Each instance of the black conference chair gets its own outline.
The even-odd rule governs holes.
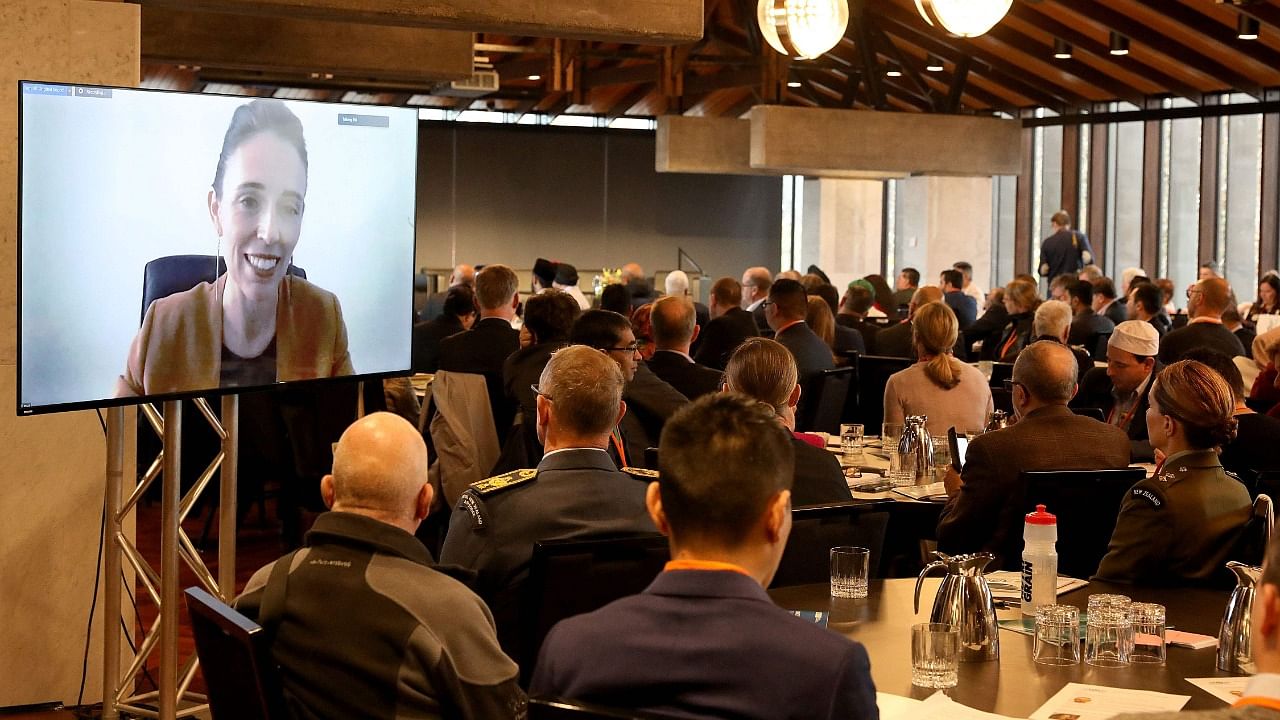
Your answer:
[[[884,419],[884,389],[890,376],[911,366],[912,359],[870,355],[859,355],[856,360],[856,366],[858,413],[856,422],[862,423],[868,430],[881,427]]]
[[[219,256],[205,255],[176,255],[162,257],[149,261],[144,268],[143,294],[140,321],[145,318],[145,314],[151,303],[158,299],[191,289],[202,282],[213,282],[226,271],[225,261]],[[287,270],[288,274],[305,279],[307,274],[303,269],[291,264]]]
[[[1105,554],[1116,523],[1122,500],[1133,485],[1144,478],[1145,472],[1141,467],[1106,470],[1023,471],[1020,475],[1020,483],[1025,489],[1023,506],[1029,514],[1040,504],[1057,517],[1057,545],[1059,574],[1086,579],[1094,574]]]
[[[1002,389],[1004,386],[1004,381],[1012,379],[1013,364],[1005,362],[992,362],[992,373],[989,382],[990,386],[994,389],[998,388]]]
[[[645,468],[656,470],[659,468],[659,447],[647,447],[644,452],[645,464],[646,462]]]
[[[670,716],[606,707],[577,701],[557,698],[530,698],[528,704],[528,720],[667,720]]]
[[[1242,530],[1241,535],[1230,558],[1254,566],[1262,566],[1268,544],[1270,540],[1274,524],[1273,500],[1266,493],[1258,494],[1254,500],[1251,516]]]
[[[792,510],[792,529],[777,570],[770,587],[783,587],[827,582],[830,577],[829,550],[837,546],[852,546],[865,547],[870,550],[869,575],[873,578],[881,577],[880,564],[889,518],[889,508],[892,502],[887,500],[861,501],[856,500],[828,505],[796,508]]]
[[[282,720],[286,718],[277,665],[271,655],[268,638],[264,629],[200,588],[194,587],[184,590],[197,654],[207,686],[210,711],[213,720]]]
[[[525,684],[531,678],[538,652],[546,635],[556,623],[565,618],[595,610],[615,600],[639,593],[660,573],[670,558],[667,537],[658,534],[587,540],[559,540],[534,543],[528,578],[525,586],[519,642],[519,663]]]
[[[843,367],[823,371],[809,380],[801,396],[803,416],[797,419],[797,431],[820,431],[832,434],[838,433],[842,415],[854,373],[854,367]],[[809,401],[805,402],[806,395],[810,397]]]

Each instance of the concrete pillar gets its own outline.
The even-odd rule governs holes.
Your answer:
[[[804,181],[802,241],[795,267],[802,272],[811,264],[816,264],[826,272],[841,292],[850,280],[881,271],[884,181],[812,178]]]
[[[891,263],[890,273],[896,273],[901,267],[914,267],[922,273],[922,284],[937,284],[939,273],[957,261],[966,260],[974,266],[974,281],[986,289],[990,288],[990,270],[992,251],[992,203],[993,183],[991,178],[920,176],[898,181],[899,190],[896,206],[895,257]]]

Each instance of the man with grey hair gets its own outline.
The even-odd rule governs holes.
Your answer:
[[[441,563],[473,569],[477,574],[475,588],[493,609],[502,646],[515,657],[523,656],[518,630],[519,606],[535,541],[656,532],[645,508],[645,484],[618,469],[606,451],[613,430],[627,410],[622,398],[624,379],[618,364],[607,355],[585,345],[573,345],[553,354],[540,378],[536,391],[537,435],[546,453],[536,469],[518,470],[481,481],[463,493],[453,513],[441,553]]]
[[[1083,377],[1093,366],[1092,356],[1080,347],[1069,345],[1068,340],[1073,319],[1072,307],[1061,300],[1049,300],[1040,304],[1035,313],[1033,321],[1033,341],[1048,340],[1068,346],[1076,360],[1078,369],[1078,377]]]
[[[687,274],[681,270],[676,270],[669,273],[666,277],[664,283],[667,296],[686,297],[692,302],[695,311],[696,325],[701,331],[711,321],[710,309],[705,305],[699,302],[693,297],[690,287],[690,280]],[[695,353],[698,348],[698,338],[695,337],[692,347]]]
[[[1017,570],[1021,553],[1025,487],[1019,481],[1019,472],[1032,470],[1117,469],[1128,467],[1130,455],[1129,440],[1121,429],[1074,413],[1066,406],[1076,392],[1077,363],[1068,348],[1057,342],[1039,341],[1021,350],[1014,365],[1012,382],[1013,406],[1019,422],[1005,429],[980,435],[969,444],[961,475],[949,469],[945,482],[949,499],[942,512],[937,531],[938,549],[949,554],[987,551],[996,556],[996,567]]]
[[[691,400],[720,390],[722,372],[696,363],[691,356],[691,343],[699,336],[699,329],[695,323],[695,309],[686,297],[668,295],[655,302],[651,315],[651,324],[656,350],[646,364],[659,377]]]
[[[768,269],[760,266],[745,269],[741,282],[742,294],[741,302],[744,309],[752,314],[759,330],[763,332],[770,329],[764,311],[764,304],[768,297],[769,291],[774,281]]]
[[[305,547],[256,572],[235,605],[239,611],[261,622],[274,637],[271,652],[280,669],[284,693],[293,717],[338,718],[461,717],[478,719],[525,717],[525,698],[518,685],[518,668],[498,647],[493,618],[483,602],[461,583],[434,569],[430,552],[412,535],[430,508],[433,490],[427,479],[427,450],[417,429],[399,416],[383,412],[363,417],[344,431],[334,453],[333,472],[321,480],[321,494],[330,511],[318,517],[306,538]]]

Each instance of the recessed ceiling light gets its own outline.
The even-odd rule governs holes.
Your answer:
[[[531,81],[537,81],[542,79],[541,75],[533,74],[535,75],[530,75],[526,78]]]
[[[795,81],[791,81],[787,83],[787,88],[800,88],[802,85],[802,83]]]
[[[943,72],[945,69],[942,61],[937,55],[929,54],[926,61],[925,69],[929,72]]]
[[[885,72],[886,77],[897,78],[902,76],[902,72],[895,68],[890,68]]]
[[[1110,54],[1118,56],[1129,55],[1130,38],[1114,30],[1110,32]]]
[[[1054,50],[1053,57],[1056,59],[1070,59],[1072,56],[1073,48],[1071,44],[1059,38],[1055,38],[1054,43]]]
[[[1254,17],[1240,13],[1238,17],[1238,38],[1242,40],[1254,40],[1258,39],[1260,30],[1260,23],[1258,19]]]

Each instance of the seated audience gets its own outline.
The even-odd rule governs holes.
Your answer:
[[[1104,277],[1103,272],[1099,266],[1091,263],[1083,267],[1079,274],[1078,279],[1092,283]]]
[[[1073,316],[1071,308],[1065,301],[1050,300],[1041,303],[1034,314],[1033,325],[1033,342],[1047,340],[1067,345]],[[1080,347],[1068,346],[1076,360],[1080,378],[1094,366],[1091,355]]]
[[[749,268],[744,272],[741,283],[742,297],[741,302],[745,311],[751,313],[759,331],[763,333],[770,330],[765,314],[764,304],[768,297],[769,291],[774,281],[771,274],[767,268],[757,266]]]
[[[474,289],[476,270],[472,265],[460,264],[454,268],[449,278],[448,287],[445,291],[429,294],[424,305],[419,312],[417,318],[421,322],[428,322],[437,318],[444,310],[444,305],[449,289],[464,286]]]
[[[643,468],[645,448],[656,446],[663,425],[670,416],[689,401],[685,396],[654,374],[641,359],[638,341],[630,323],[621,314],[600,310],[584,312],[575,322],[569,339],[572,343],[585,345],[605,353],[617,363],[626,382],[623,398],[628,403],[628,411],[615,431],[609,451],[618,467],[634,466]]]
[[[939,288],[932,286],[925,286],[918,289],[909,303],[907,318],[902,322],[880,331],[876,336],[876,354],[882,356],[915,359],[915,349],[913,339],[912,322],[918,309],[929,303],[942,302],[942,294]]]
[[[835,368],[834,359],[829,345],[823,342],[805,322],[808,307],[806,294],[799,282],[787,279],[775,281],[770,288],[765,306],[765,313],[768,324],[774,332],[774,338],[791,352],[795,359],[802,382],[824,370]]]
[[[858,280],[850,282],[842,299],[835,318],[836,324],[857,331],[861,336],[867,354],[875,354],[875,337],[881,327],[873,322],[867,322],[868,313],[872,303],[871,287],[865,281]]]
[[[960,271],[963,276],[963,284],[962,291],[968,296],[974,299],[976,307],[982,307],[986,301],[986,291],[979,285],[973,281],[973,268],[970,262],[964,261],[958,261],[953,264],[953,268]]]
[[[1085,347],[1089,352],[1093,352],[1098,336],[1112,332],[1116,326],[1109,318],[1097,314],[1092,307],[1093,297],[1093,286],[1089,283],[1077,280],[1070,280],[1066,287],[1067,299],[1073,315],[1067,344]]]
[[[1034,313],[1040,302],[1036,283],[1029,279],[1015,279],[1006,285],[1003,301],[1009,316],[1008,321],[997,342],[991,359],[1003,362],[1012,362],[1023,348],[1031,342],[1033,330]]]
[[[904,318],[899,312],[900,305],[895,299],[894,294],[884,277],[878,274],[868,274],[862,279],[869,284],[872,290],[873,305],[869,315],[888,317],[895,322]]]
[[[554,353],[540,377],[537,393],[537,435],[546,452],[534,473],[520,470],[481,481],[463,493],[453,513],[441,552],[441,563],[472,569],[478,574],[474,587],[494,611],[503,645],[512,655],[519,656],[516,622],[534,543],[541,540],[576,539],[655,531],[644,509],[644,484],[617,469],[607,452],[612,431],[627,409],[622,397],[624,380],[618,365],[602,353],[583,346],[569,346]]]
[[[1126,320],[1128,314],[1125,301],[1118,298],[1114,283],[1110,278],[1102,277],[1097,280],[1092,281],[1094,292],[1093,306],[1096,313],[1109,319],[1117,325]]]
[[[907,306],[920,284],[920,273],[916,268],[907,267],[900,270],[896,278],[893,299],[895,307]]]
[[[792,454],[789,438],[766,407],[730,393],[704,397],[673,418],[662,437],[661,478],[649,486],[646,500],[655,524],[669,537],[672,560],[643,593],[615,602],[599,610],[562,621],[546,636],[531,684],[532,694],[568,698],[633,710],[681,716],[753,719],[800,718],[824,719],[877,718],[878,709],[866,651],[860,644],[779,608],[764,592],[777,568],[790,531]]]
[[[963,276],[959,270],[952,269],[941,272],[939,286],[943,294],[943,302],[951,308],[956,317],[961,333],[976,321],[978,304],[974,299],[963,292]]]
[[[656,348],[653,339],[651,317],[653,302],[635,308],[631,315],[631,324],[639,346],[638,350],[642,359],[647,361],[651,357]]]
[[[792,498],[795,505],[823,504],[852,499],[847,481],[834,454],[827,451],[820,437],[795,432],[795,414],[801,391],[794,359],[778,342],[764,338],[754,338],[746,341],[735,351],[726,370],[724,386],[726,390],[744,395],[773,408],[779,422],[792,433],[795,458],[795,475],[792,487]],[[810,443],[809,438],[817,438],[817,443]]]
[[[623,265],[620,269],[624,285],[629,289],[633,309],[649,303],[656,299],[655,290],[643,269],[638,263],[631,262]]]
[[[996,287],[991,290],[984,306],[983,313],[974,324],[965,331],[962,343],[964,352],[969,358],[973,358],[975,346],[980,343],[982,348],[977,357],[984,360],[993,360],[1003,331],[1009,320],[1009,313],[1004,304],[1004,288]]]
[[[555,278],[557,266],[558,264],[550,260],[540,257],[536,259],[532,269],[531,294],[538,294],[552,288]]]
[[[1060,343],[1042,341],[1032,344],[1020,353],[1013,368],[1013,406],[1018,422],[1010,427],[976,436],[968,447],[962,476],[949,469],[945,480],[949,499],[942,512],[937,531],[938,549],[949,554],[987,551],[997,558],[992,568],[1017,569],[1020,565],[1026,489],[1018,482],[1021,470],[1114,469],[1128,467],[1130,454],[1129,441],[1120,429],[1074,413],[1066,407],[1076,390],[1077,369],[1073,355]]]
[[[993,409],[992,394],[986,377],[974,367],[954,359],[953,350],[958,333],[958,323],[950,307],[942,303],[929,303],[916,309],[911,325],[917,363],[908,369],[895,373],[889,378],[884,391],[884,423],[902,423],[905,416],[927,415],[927,427],[931,435],[942,436],[953,426],[960,434],[982,432]]]
[[[1216,449],[1235,440],[1237,422],[1233,416],[1235,406],[1232,391],[1221,377],[1200,362],[1182,360],[1162,370],[1155,379],[1146,418],[1152,445],[1166,456],[1155,475],[1136,484],[1123,501],[1107,553],[1100,565],[1096,577],[1106,581],[1153,585],[1181,585],[1205,583],[1219,576],[1251,514],[1251,499],[1245,486],[1224,472]],[[1220,281],[1214,277],[1201,283]]]
[[[443,302],[443,308],[437,317],[429,321],[415,324],[413,328],[411,352],[412,357],[411,365],[414,373],[434,373],[438,369],[440,344],[445,338],[471,328],[476,320],[477,311],[474,292],[469,285],[459,285],[449,289]]]
[[[806,313],[804,318],[805,322],[814,333],[828,348],[832,354],[833,362],[839,363],[840,358],[835,355],[835,328],[834,317],[827,307],[825,302],[820,297],[808,295],[806,299]]]
[[[806,322],[813,326],[826,321],[817,319],[819,315],[828,315],[832,328],[832,347],[837,365],[848,365],[848,355],[854,353],[863,354],[867,352],[863,337],[859,330],[836,323],[836,314],[839,309],[839,297],[835,287],[827,283],[821,283],[809,296],[809,311],[806,316]],[[826,307],[824,312],[813,304],[814,299],[823,301]]]
[[[485,376],[498,439],[502,441],[514,418],[515,406],[505,399],[502,382],[503,366],[508,356],[519,349],[519,332],[512,327],[516,308],[519,304],[518,277],[508,266],[495,264],[486,266],[476,275],[476,298],[480,309],[479,318],[470,330],[450,336],[440,343],[439,370],[481,374]]]
[[[1058,275],[1051,280],[1049,286],[1049,299],[1065,302],[1069,302],[1069,295],[1067,291],[1068,285],[1077,280],[1075,273],[1067,273]]]
[[[388,413],[374,413],[354,423],[342,435],[333,456],[333,472],[321,480],[321,495],[330,511],[319,516],[306,537],[305,547],[254,573],[235,605],[239,611],[263,624],[274,637],[270,651],[278,666],[290,718],[399,718],[407,717],[522,718],[525,699],[517,684],[518,668],[499,648],[490,611],[469,588],[434,569],[432,556],[413,534],[431,506],[433,491],[427,480],[428,454],[418,431],[403,419]],[[275,611],[263,607],[265,596],[284,591]]]
[[[1161,291],[1157,286],[1151,283],[1138,283],[1130,290],[1128,309],[1130,319],[1148,322],[1154,326],[1161,337],[1172,329],[1172,324],[1170,319],[1163,309],[1161,302]]]
[[[1148,323],[1137,320],[1121,322],[1108,341],[1107,368],[1093,368],[1083,375],[1079,392],[1070,404],[1074,408],[1096,408],[1102,412],[1108,424],[1114,425],[1126,433],[1131,442],[1132,462],[1151,462],[1153,458],[1152,448],[1148,438],[1145,417],[1148,406],[1151,382],[1159,368],[1157,357],[1159,342],[1158,332]]]
[[[1256,329],[1258,318],[1263,315],[1274,314],[1280,314],[1280,278],[1273,274],[1267,274],[1262,277],[1259,283],[1258,296],[1254,303],[1249,308],[1243,320],[1244,326],[1252,330]]]
[[[536,418],[535,395],[530,386],[536,383],[552,354],[568,343],[573,324],[580,312],[578,305],[570,295],[555,289],[546,289],[541,293],[530,297],[524,304],[524,320],[520,333],[520,349],[508,356],[503,365],[503,380],[505,396],[519,408],[526,428],[533,429]]]
[[[1186,358],[1202,363],[1218,374],[1230,387],[1234,404],[1233,415],[1237,422],[1237,433],[1235,439],[1219,448],[1219,459],[1224,469],[1245,481],[1251,481],[1259,471],[1280,471],[1280,453],[1275,452],[1280,446],[1280,420],[1254,411],[1245,404],[1244,383],[1238,366],[1231,358],[1209,349],[1197,349],[1187,354]]]
[[[1245,351],[1238,338],[1223,326],[1221,318],[1223,311],[1231,305],[1231,292],[1226,282],[1219,278],[1209,278],[1198,282],[1188,290],[1188,313],[1190,320],[1186,326],[1169,332],[1161,340],[1159,357],[1162,364],[1169,365],[1181,359],[1186,352],[1199,347],[1208,347],[1231,357],[1245,355]]]
[[[688,398],[692,399],[720,390],[722,373],[718,370],[697,364],[690,355],[690,344],[699,336],[695,309],[687,297],[669,295],[654,302],[651,320],[655,343],[655,352],[647,362],[648,367],[659,377]]]
[[[1246,352],[1248,352],[1257,336],[1255,331],[1244,326],[1241,315],[1238,309],[1233,307],[1229,307],[1222,313],[1222,320],[1225,328],[1230,331],[1239,339]]]
[[[1174,304],[1173,299],[1175,290],[1172,281],[1167,278],[1159,278],[1154,282],[1160,291],[1161,303],[1166,316],[1171,317],[1179,312]]]
[[[709,296],[709,311],[711,319],[702,332],[699,346],[694,354],[694,360],[705,366],[723,370],[731,353],[746,338],[759,336],[759,331],[751,314],[741,307],[742,295],[742,285],[728,277],[722,277],[713,284]]]
[[[605,286],[601,291],[599,302],[599,309],[615,312],[629,319],[632,312],[630,291],[626,285],[620,284],[611,284]]]
[[[575,266],[564,262],[557,264],[552,287],[566,293],[574,299],[583,311],[590,309],[591,305],[578,286],[579,277]]]
[[[690,288],[690,280],[687,274],[681,270],[676,270],[667,274],[664,283],[667,296],[680,297],[686,298],[692,302],[695,309],[696,319],[696,325],[700,331],[704,331],[710,319],[709,307],[695,300],[692,296]]]

